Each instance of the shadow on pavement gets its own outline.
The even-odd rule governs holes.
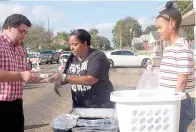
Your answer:
[[[37,128],[48,126],[50,124],[46,123],[48,124],[43,124],[29,125],[25,125],[24,130],[36,129]]]
[[[136,86],[134,85],[128,85],[130,86],[123,85],[125,86],[121,85],[114,85],[114,90],[135,90],[136,88]]]
[[[32,89],[39,88],[44,88],[46,86],[40,85],[40,83],[37,84],[26,84],[24,88],[24,90]]]
[[[139,68],[143,69],[145,67],[137,66],[121,66],[123,67],[119,66],[115,66],[117,67],[111,67],[111,69],[122,68]]]

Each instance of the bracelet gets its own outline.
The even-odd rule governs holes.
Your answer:
[[[177,91],[176,89],[175,94],[176,95],[177,95],[181,93],[183,93],[183,91]]]
[[[66,74],[62,74],[61,77],[62,81],[66,81],[65,80],[67,76]]]

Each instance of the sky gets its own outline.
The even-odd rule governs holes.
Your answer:
[[[112,30],[116,22],[122,18],[129,16],[136,18],[141,25],[143,29],[150,25],[154,24],[155,20],[151,17],[156,17],[158,14],[159,8],[165,5],[166,1],[123,1],[125,2],[117,1],[106,1],[108,2],[100,1],[92,1],[87,1],[54,1],[8,1],[0,2],[0,23],[3,23],[6,17],[13,13],[20,13],[26,15],[33,23],[42,24],[47,28],[48,26],[48,17],[49,19],[49,28],[54,30],[55,33],[62,31],[70,32],[71,29],[83,28],[89,31],[91,28],[95,28],[99,30],[99,35],[106,36],[111,42],[112,38]]]

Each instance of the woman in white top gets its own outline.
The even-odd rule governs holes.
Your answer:
[[[165,40],[170,42],[170,45],[164,49],[163,54],[163,55],[160,67],[160,87],[165,88],[171,88],[175,89],[176,93],[185,92],[185,88],[187,90],[193,90],[195,87],[195,75],[194,77],[195,72],[193,56],[192,52],[186,44],[185,40],[179,37],[179,29],[181,24],[182,18],[181,14],[177,9],[173,7],[173,2],[169,1],[166,5],[166,9],[160,12],[156,19],[156,26],[161,39]],[[183,100],[182,102],[181,111],[180,128],[179,132],[186,132],[187,128],[188,122],[192,122],[191,121],[187,113],[187,110],[190,110],[191,102],[190,96],[187,93],[187,99]]]

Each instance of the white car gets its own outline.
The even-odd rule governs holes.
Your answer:
[[[61,55],[71,55],[71,51],[63,51]]]
[[[60,56],[60,61],[59,59],[60,63],[64,62],[62,63],[66,63],[69,56],[70,55],[63,54]]]
[[[147,61],[150,59],[151,60],[150,56],[144,55],[136,55],[135,53],[128,50],[112,50],[114,51],[110,51],[106,53],[106,55],[111,65],[109,66],[113,67],[120,66],[120,67],[133,66],[139,66],[146,67],[147,65]]]
[[[28,57],[32,63],[33,65],[37,64],[37,61],[39,61],[38,58],[38,56],[34,54],[30,54]]]
[[[63,51],[61,55],[60,56],[60,62],[62,63],[63,61],[63,63],[67,62],[68,57],[71,55],[71,51]]]

